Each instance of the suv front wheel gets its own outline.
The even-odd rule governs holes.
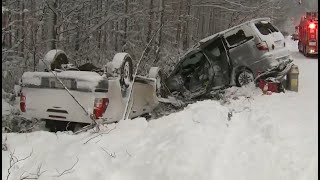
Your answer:
[[[252,72],[250,70],[246,69],[242,69],[237,75],[236,78],[236,85],[239,87],[241,87],[245,85],[249,84],[249,83],[254,81],[254,76]]]

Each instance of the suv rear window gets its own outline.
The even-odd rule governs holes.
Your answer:
[[[225,38],[229,45],[229,47],[234,47],[242,44],[248,41],[253,38],[253,37],[250,32],[250,31],[240,28],[227,32],[225,35]]]
[[[262,21],[255,24],[255,25],[262,35],[266,35],[270,34],[274,32],[280,32],[269,22],[264,22]]]

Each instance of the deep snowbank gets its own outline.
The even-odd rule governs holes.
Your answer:
[[[35,172],[38,165],[42,164],[42,170],[46,170],[41,179],[49,179],[58,174],[55,169],[62,171],[71,167],[79,157],[79,162],[75,167],[73,173],[64,175],[62,179],[140,179],[225,179],[241,176],[245,179],[259,179],[263,176],[270,178],[274,168],[271,160],[277,154],[272,152],[277,135],[270,119],[266,116],[262,116],[258,111],[254,113],[250,112],[236,114],[228,121],[228,116],[229,109],[213,101],[204,101],[188,106],[185,110],[148,123],[142,118],[131,121],[121,121],[110,134],[106,134],[91,140],[87,144],[83,144],[94,134],[86,133],[78,135],[69,135],[65,133],[54,134],[47,132],[35,132],[28,134],[7,134],[9,151],[15,149],[15,153],[18,159],[25,157],[33,150],[32,156],[26,160],[18,164],[19,168],[12,169],[12,179],[19,178],[24,171]],[[3,152],[3,174],[8,168],[8,152]],[[115,159],[108,155],[102,148],[115,155]],[[256,164],[268,161],[270,163],[263,163],[256,168]],[[228,168],[233,174],[225,174]],[[250,173],[254,167],[256,173]],[[264,152],[263,157],[260,152]]]

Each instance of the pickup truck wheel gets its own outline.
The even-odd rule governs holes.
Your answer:
[[[248,69],[244,69],[242,70],[237,74],[236,79],[236,85],[239,87],[241,87],[245,85],[249,84],[249,83],[254,81],[254,77],[253,73],[249,70]]]
[[[48,71],[56,69],[61,69],[61,65],[63,64],[67,64],[69,63],[68,58],[65,52],[61,50],[55,49],[48,51],[44,58],[45,59],[40,60],[38,65],[39,67],[38,71]]]
[[[126,87],[130,87],[129,86],[133,79],[133,74],[132,59],[128,57],[126,57],[121,67],[121,76],[120,83]]]
[[[114,57],[112,61],[107,64],[107,70],[110,74],[113,77],[117,77],[120,79],[120,83],[121,87],[125,90],[130,84],[133,80],[133,64],[132,59],[128,53],[117,53]]]

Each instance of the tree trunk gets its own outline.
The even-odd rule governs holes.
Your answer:
[[[181,17],[182,5],[181,0],[179,0],[178,3],[177,11],[179,12],[177,12],[178,18],[177,23],[176,38],[176,47],[179,48],[180,48],[181,30]]]
[[[184,33],[183,46],[183,50],[187,49],[190,45],[190,34],[189,19],[191,15],[191,0],[187,0],[187,19],[186,19],[184,31],[185,31]],[[211,24],[210,22],[209,24]]]
[[[146,43],[148,43],[149,42],[151,38],[152,28],[153,12],[153,0],[150,0],[149,9],[149,14],[148,12],[149,17],[148,22],[148,29],[146,39]],[[145,50],[146,56],[147,56],[150,50],[150,47],[147,47],[146,52]]]
[[[78,28],[77,26],[76,31],[75,46],[75,50],[76,52],[79,51],[80,47],[80,24],[79,26],[80,22],[80,17],[81,13],[78,13],[77,18],[78,24]]]
[[[115,45],[114,43],[115,51],[118,52],[118,30],[119,26],[118,25],[118,21],[116,21],[115,24],[115,31],[114,29],[115,33],[115,43],[114,41]]]
[[[124,28],[122,47],[122,52],[126,51],[127,34],[128,18],[128,7],[129,5],[128,0],[125,0],[125,5],[124,9],[125,7],[124,17],[125,15],[124,20]]]
[[[164,7],[164,1],[166,0],[160,0],[160,6],[159,13],[160,11],[159,20],[159,28],[161,28],[159,32],[159,34],[157,42],[157,48],[156,57],[154,61],[154,63],[157,63],[158,62],[160,58],[160,54],[162,47],[162,38],[163,28],[164,30],[163,25],[164,9],[165,5]]]
[[[56,49],[56,32],[57,20],[57,16],[55,12],[57,7],[57,0],[52,0],[48,3],[50,7],[48,8],[50,9],[49,12],[49,30],[49,50]]]
[[[37,34],[39,27],[38,25],[36,28],[36,22],[38,22],[34,20],[33,22],[32,20],[31,31],[31,35],[30,40],[33,52],[33,71],[36,71],[36,46],[37,38]],[[36,12],[35,14],[36,8],[36,4],[35,0],[31,0],[31,7],[32,17],[36,17]]]

